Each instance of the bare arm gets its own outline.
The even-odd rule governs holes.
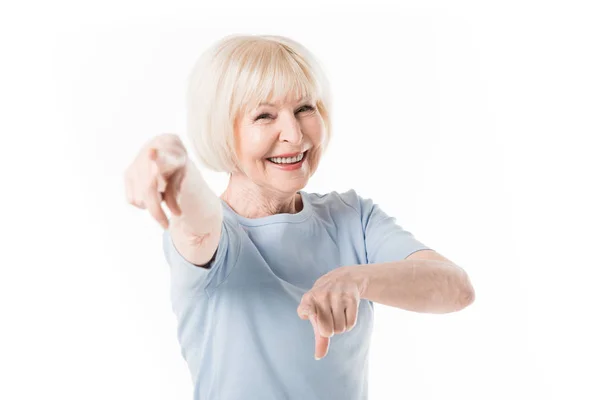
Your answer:
[[[140,150],[134,160],[125,171],[125,185],[126,195],[129,203],[141,209],[147,209],[151,215],[163,228],[168,230],[177,251],[189,262],[201,266],[209,263],[215,254],[221,234],[222,212],[220,199],[211,191],[198,169],[188,157],[186,150],[178,134],[166,133],[154,137]],[[172,212],[170,222],[161,206],[163,201]]]
[[[173,215],[168,228],[175,246],[179,253],[191,263],[200,266],[204,266],[210,262],[216,252],[221,234],[223,216],[221,203],[219,198],[208,186],[201,173],[191,160],[187,160],[186,169],[181,184],[178,200],[181,211],[180,215]]]
[[[347,268],[351,277],[357,281],[361,290],[361,298],[367,299],[374,302],[415,312],[440,314],[458,311],[473,303],[475,296],[469,277],[463,269],[450,261],[446,262],[431,258],[427,259],[408,258],[404,260],[374,264],[364,264]]]

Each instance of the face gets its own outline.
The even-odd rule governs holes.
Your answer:
[[[325,133],[323,120],[314,100],[289,99],[276,99],[268,104],[262,104],[255,108],[249,110],[238,118],[235,124],[235,134],[236,150],[241,171],[240,175],[265,189],[284,194],[293,194],[304,187],[317,168],[320,160]]]

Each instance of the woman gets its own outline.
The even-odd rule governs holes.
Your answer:
[[[440,313],[458,311],[473,302],[474,293],[466,272],[417,240],[370,200],[362,198],[355,192],[318,194],[302,191],[315,171],[331,137],[330,104],[327,81],[313,56],[300,44],[285,37],[233,35],[220,40],[199,59],[190,76],[188,98],[188,132],[195,153],[206,167],[231,174],[228,186],[219,198],[210,190],[176,134],[160,135],[145,145],[125,174],[128,202],[146,210],[165,228],[163,246],[171,273],[171,297],[173,310],[178,319],[178,338],[194,384],[194,398],[227,400],[250,399],[367,399],[368,353],[373,321],[373,301],[417,312]],[[163,200],[172,213],[170,222],[160,206]]]

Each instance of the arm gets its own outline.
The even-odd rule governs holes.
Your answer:
[[[369,199],[359,198],[361,208],[367,258],[367,264],[357,266],[358,281],[362,286],[363,297],[371,301],[416,312],[431,313],[444,313],[457,311],[469,305],[474,300],[474,292],[467,275],[464,270],[451,261],[419,241],[409,232],[395,222],[395,218],[388,215]]]
[[[441,261],[442,257],[432,250],[424,250],[413,254],[406,259],[398,261],[367,265],[362,265],[351,267],[361,289],[361,297],[382,304],[415,312],[440,314],[458,311],[470,305],[474,300],[475,294],[468,276],[464,270],[449,260]]]
[[[187,261],[198,266],[204,266],[210,263],[216,253],[221,234],[223,214],[220,200],[208,186],[197,167],[189,159],[186,164],[186,169],[181,184],[178,200],[181,211],[179,216],[173,214],[169,227],[169,231],[176,249]]]

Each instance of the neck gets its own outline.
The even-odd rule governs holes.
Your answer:
[[[259,218],[282,213],[294,214],[302,210],[302,203],[300,194],[295,192],[291,193],[287,193],[267,188],[261,187],[248,180],[248,178],[242,179],[235,174],[232,174],[226,189],[220,197],[239,215],[246,218]]]

